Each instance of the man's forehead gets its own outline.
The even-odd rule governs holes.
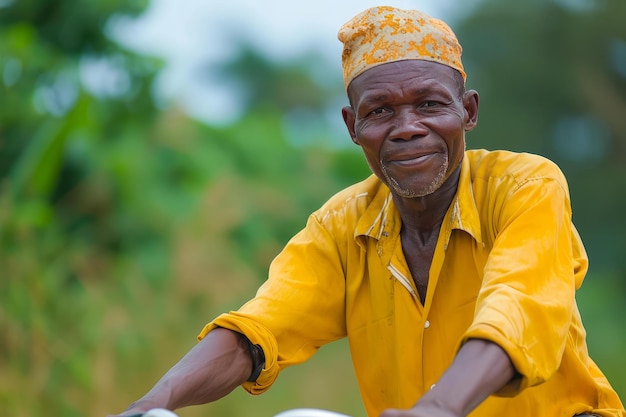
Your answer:
[[[456,86],[455,70],[451,68],[441,64],[428,61],[416,60],[407,60],[388,63],[379,65],[366,70],[358,76],[350,83],[349,90],[361,94],[367,93],[372,96],[383,94],[384,91],[390,91],[395,88],[401,88],[409,86],[415,89],[420,89],[427,90],[448,85],[452,87]]]

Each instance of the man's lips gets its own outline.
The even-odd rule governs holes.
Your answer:
[[[418,153],[395,156],[389,159],[389,164],[399,165],[403,166],[414,165],[426,162],[439,153],[435,152],[427,152],[425,153]]]

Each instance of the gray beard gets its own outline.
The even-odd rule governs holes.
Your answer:
[[[446,154],[444,161],[435,177],[431,183],[420,189],[410,189],[401,187],[396,179],[391,176],[388,172],[385,165],[381,161],[380,164],[383,174],[387,181],[388,186],[397,194],[401,197],[410,198],[422,197],[433,193],[442,185],[445,180],[445,175],[448,169],[449,161]]]

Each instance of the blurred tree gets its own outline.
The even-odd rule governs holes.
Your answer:
[[[587,245],[595,271],[607,270],[620,276],[626,288],[626,261],[620,249],[626,247],[626,220],[621,214],[621,209],[626,203],[626,196],[620,191],[626,187],[626,57],[626,2],[619,0],[561,0],[520,2],[486,0],[479,3],[474,11],[455,28],[464,46],[469,86],[477,89],[481,95],[481,116],[479,126],[467,144],[471,147],[503,148],[537,153],[549,157],[560,165],[570,181],[575,220]]]
[[[107,25],[111,18],[123,15],[137,15],[147,5],[146,1],[20,1],[1,2],[0,11],[0,263],[3,269],[0,284],[0,359],[0,408],[9,415],[17,415],[85,415],[86,402],[67,395],[69,389],[85,394],[98,387],[90,372],[100,335],[99,330],[105,303],[96,304],[90,284],[118,271],[125,258],[114,258],[113,254],[132,255],[124,252],[130,241],[144,240],[141,251],[134,251],[133,264],[140,265],[153,253],[162,254],[162,245],[156,239],[155,214],[145,219],[137,214],[143,184],[136,184],[137,172],[146,173],[146,165],[155,165],[159,156],[146,138],[157,113],[151,97],[151,82],[161,63],[126,50],[107,37]]]
[[[279,62],[273,61],[256,50],[244,40],[237,56],[232,60],[223,64],[217,71],[217,76],[226,81],[235,84],[242,95],[248,111],[256,107],[269,106],[276,108],[282,112],[286,112],[295,107],[300,108],[304,107],[319,111],[328,105],[329,99],[333,94],[337,94],[337,85],[327,82],[334,80],[329,75],[316,79],[312,77],[315,72],[324,72],[323,61],[320,56],[311,52],[288,62]]]
[[[153,122],[157,113],[151,97],[151,82],[161,63],[126,50],[110,40],[106,34],[107,23],[110,18],[122,15],[137,15],[146,5],[147,1],[84,1],[78,2],[58,0],[43,2],[31,1],[7,2],[0,11],[0,68],[2,72],[2,99],[0,117],[0,182],[5,210],[11,210],[12,216],[6,216],[1,238],[6,245],[16,244],[20,237],[20,228],[39,228],[38,233],[47,233],[42,229],[53,224],[62,233],[83,234],[82,238],[95,246],[113,247],[120,244],[110,213],[116,193],[129,200],[133,199],[129,182],[124,179],[124,165],[135,161],[124,161],[123,146],[147,146],[145,126]]]

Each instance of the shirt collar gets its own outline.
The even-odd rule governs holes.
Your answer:
[[[368,236],[378,240],[383,236],[388,235],[393,225],[398,223],[399,215],[393,203],[393,199],[390,191],[386,185],[376,178],[376,186],[372,189],[368,191],[372,196],[366,209],[359,219],[355,229],[354,237],[363,236]]]
[[[373,196],[364,212],[357,222],[354,235],[356,240],[359,236],[369,236],[379,241],[381,237],[399,234],[401,226],[401,220],[399,214],[394,205],[390,190],[378,179],[377,186],[371,190]],[[472,236],[478,243],[482,244],[480,220],[474,197],[471,176],[469,158],[463,158],[458,188],[456,195],[452,202],[444,219],[442,230],[445,234],[446,244],[449,239],[451,230],[456,229],[463,230]]]
[[[457,229],[465,231],[473,237],[478,243],[482,244],[482,240],[480,218],[474,196],[472,179],[471,178],[471,168],[469,159],[467,156],[463,158],[457,192],[454,198],[446,216],[449,220],[449,230]]]

